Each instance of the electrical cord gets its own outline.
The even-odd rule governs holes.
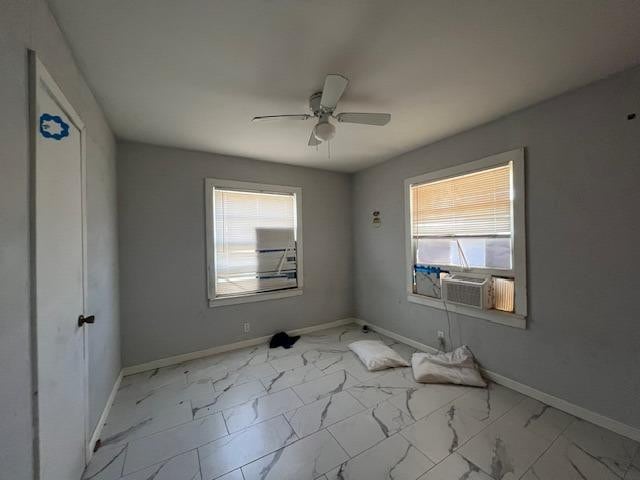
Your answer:
[[[448,337],[450,351],[453,350],[453,345],[451,333],[451,322],[450,313],[447,307],[447,303],[444,299],[444,297],[442,297],[444,308],[445,306],[446,317],[447,315],[448,333],[447,331]]]
[[[458,346],[462,346],[463,345],[462,338],[461,323],[459,318],[456,314],[456,322],[458,326]]]
[[[438,284],[431,279],[431,277],[427,277],[431,282],[435,293],[442,299],[446,314],[447,320],[447,327],[448,325],[447,332],[448,339],[450,350],[453,347],[451,331],[452,331],[451,324],[450,314],[442,291],[441,278],[440,278],[440,284]],[[444,345],[444,350],[446,353],[446,345]]]
[[[447,321],[447,337],[449,349],[447,350],[447,345],[441,343],[444,352],[451,351],[454,349],[453,339],[452,334],[452,322],[449,310],[445,299],[442,290],[443,290],[441,284],[436,283],[429,275],[427,277],[431,283],[434,292],[443,302],[444,308],[446,313]],[[462,346],[462,339],[460,322],[456,316],[456,320],[458,327],[458,346]],[[415,277],[414,280],[415,283]]]

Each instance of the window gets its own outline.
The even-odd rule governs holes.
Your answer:
[[[211,179],[206,181],[207,241],[209,304],[213,306],[285,297],[302,293],[302,247],[300,214],[301,192],[300,188]]]
[[[407,264],[410,300],[434,306],[446,307],[468,314],[519,325],[524,322],[510,320],[519,316],[523,321],[526,314],[526,288],[524,236],[524,150],[515,150],[455,167],[408,179],[405,183],[405,196],[407,203]],[[480,311],[469,306],[443,304],[441,279],[456,272],[468,273],[467,282],[474,276],[489,278],[493,301],[490,309]]]
[[[472,268],[493,268],[511,271],[512,255],[511,247],[512,233],[511,184],[512,162],[505,165],[449,178],[431,181],[411,186],[412,226],[412,235],[415,242],[417,264],[425,264]]]

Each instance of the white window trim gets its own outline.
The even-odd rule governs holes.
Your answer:
[[[406,276],[407,298],[409,302],[428,306],[490,321],[519,328],[526,328],[527,306],[526,260],[525,210],[524,147],[448,168],[409,178],[404,181],[405,234],[406,264]],[[482,310],[449,303],[446,304],[441,300],[413,293],[413,251],[411,221],[411,204],[410,189],[412,185],[453,177],[506,164],[513,161],[513,261],[512,270],[508,271],[485,269],[471,269],[497,275],[508,273],[514,276],[515,282],[515,313],[510,313],[493,310]]]
[[[303,294],[303,251],[302,228],[302,189],[299,187],[263,184],[222,179],[205,178],[205,211],[207,279],[207,291],[209,307],[214,307],[293,297]],[[213,199],[214,188],[224,188],[267,193],[281,193],[294,194],[296,201],[296,235],[297,287],[289,289],[247,294],[220,298],[215,298],[215,239]]]

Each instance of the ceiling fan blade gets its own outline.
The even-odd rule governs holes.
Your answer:
[[[299,120],[306,120],[313,117],[312,115],[304,114],[289,114],[287,115],[279,115],[259,116],[253,117],[252,121],[257,121],[278,120],[282,119]]]
[[[349,80],[341,75],[337,74],[328,74],[325,81],[320,102],[320,105],[325,108],[331,110],[335,108],[339,100],[343,94],[349,82]]]
[[[371,125],[380,126],[386,125],[391,120],[391,114],[387,113],[341,113],[335,116],[335,117],[339,122]]]
[[[323,142],[317,138],[314,134],[313,129],[312,131],[308,142],[308,146],[317,146],[321,144]]]

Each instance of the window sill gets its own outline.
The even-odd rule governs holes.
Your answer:
[[[450,312],[472,317],[479,318],[503,325],[522,329],[526,329],[526,317],[511,313],[501,312],[494,310],[481,310],[465,306],[448,303],[446,309]],[[443,301],[421,295],[410,293],[407,298],[409,302],[427,306],[443,310],[446,310]]]
[[[230,297],[219,298],[213,299],[209,299],[209,307],[214,307],[247,303],[278,299],[302,295],[304,290],[301,288],[295,288],[286,290],[260,293]]]

